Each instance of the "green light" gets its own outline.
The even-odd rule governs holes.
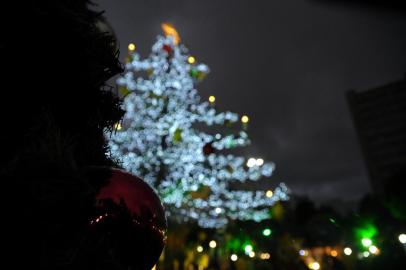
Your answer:
[[[372,240],[368,238],[363,238],[361,241],[361,242],[364,247],[368,247],[372,245]]]
[[[228,250],[235,250],[240,249],[242,245],[241,241],[237,238],[235,238],[228,241],[226,245]]]
[[[249,253],[253,251],[253,249],[252,245],[248,245],[250,244],[247,245],[244,247],[245,253],[249,254]]]
[[[268,228],[267,228],[263,230],[262,234],[265,236],[270,236],[272,232],[272,230]]]
[[[377,229],[373,224],[365,221],[363,225],[355,228],[355,233],[359,240],[360,239],[365,239],[363,238],[371,239],[378,233]]]

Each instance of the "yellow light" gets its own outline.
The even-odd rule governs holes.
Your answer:
[[[203,252],[203,247],[199,245],[196,249],[198,253],[199,251],[199,253]]]
[[[133,51],[137,48],[136,47],[134,43],[130,43],[128,46],[129,51]]]
[[[336,250],[332,250],[330,253],[331,256],[333,257],[337,257],[338,256],[338,252]]]
[[[180,37],[178,33],[174,27],[174,26],[168,23],[162,23],[161,26],[163,31],[166,37],[167,36],[172,36],[174,41],[175,46],[176,45],[179,44],[180,40]]]
[[[155,264],[151,270],[156,270],[156,266]]]
[[[210,103],[214,103],[216,99],[215,96],[210,96],[208,100],[209,100]]]
[[[249,117],[245,115],[244,114],[241,118],[241,122],[244,123],[248,123],[249,121]]]
[[[114,125],[114,129],[119,131],[120,130],[122,129],[121,123],[117,123]]]
[[[316,270],[320,269],[320,264],[317,262],[312,262],[314,263],[311,263],[307,266],[311,269]]]
[[[268,253],[262,253],[261,252],[260,257],[262,260],[266,260],[270,258],[270,254]]]
[[[191,56],[189,56],[188,59],[188,63],[190,64],[194,64],[196,60],[195,57]]]
[[[215,248],[217,245],[216,241],[213,240],[209,242],[209,247],[211,248]]]
[[[369,251],[370,253],[375,255],[379,253],[379,249],[374,245],[373,245],[369,247]]]
[[[253,258],[254,256],[255,258],[255,253],[256,252],[252,251],[249,253],[249,257]]]
[[[231,260],[235,262],[236,261],[238,260],[238,256],[236,254],[232,254],[230,257]]]
[[[352,249],[348,247],[347,246],[344,250],[344,254],[348,256],[352,254]]]
[[[271,190],[267,190],[266,193],[266,197],[271,198],[273,195],[273,191]]]

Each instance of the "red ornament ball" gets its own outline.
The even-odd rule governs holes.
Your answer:
[[[172,47],[167,44],[165,44],[162,46],[162,50],[166,51],[168,54],[171,54],[173,49],[172,48]]]
[[[206,143],[203,147],[203,154],[207,156],[208,155],[209,155],[215,152],[215,148],[214,148],[212,143],[210,142],[211,143]]]
[[[101,244],[112,256],[120,265],[126,269],[141,269],[150,270],[158,260],[165,245],[167,224],[164,209],[158,196],[148,184],[141,179],[131,174],[118,169],[110,168],[98,168],[89,170],[88,175],[93,186],[98,185],[95,200],[94,212],[89,221],[89,227],[90,235],[95,239],[102,239]],[[100,185],[101,179],[107,179]]]

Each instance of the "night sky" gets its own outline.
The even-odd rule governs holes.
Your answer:
[[[142,56],[147,56],[157,34],[161,34],[160,24],[165,21],[174,24],[181,36],[183,42],[197,59],[209,65],[212,73],[197,88],[204,99],[215,94],[217,107],[222,111],[229,110],[250,116],[249,132],[253,144],[245,150],[245,154],[264,158],[276,163],[276,172],[269,182],[270,187],[283,180],[295,194],[307,195],[318,202],[324,202],[337,198],[344,200],[356,200],[370,190],[367,173],[347,104],[345,93],[351,89],[363,90],[403,78],[406,71],[406,13],[401,10],[363,4],[344,4],[339,1],[285,0],[146,0],[142,1],[128,0],[111,1],[97,0],[100,9],[106,10],[106,16],[115,31],[121,46],[121,59],[125,58],[128,42],[134,42]],[[262,187],[269,183],[261,182]]]

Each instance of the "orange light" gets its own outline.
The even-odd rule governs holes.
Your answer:
[[[162,23],[161,26],[163,31],[166,37],[167,36],[172,36],[174,40],[174,44],[176,45],[180,43],[180,37],[174,26],[168,23]]]
[[[330,253],[331,256],[333,257],[337,257],[338,256],[338,252],[336,250],[332,250]]]

